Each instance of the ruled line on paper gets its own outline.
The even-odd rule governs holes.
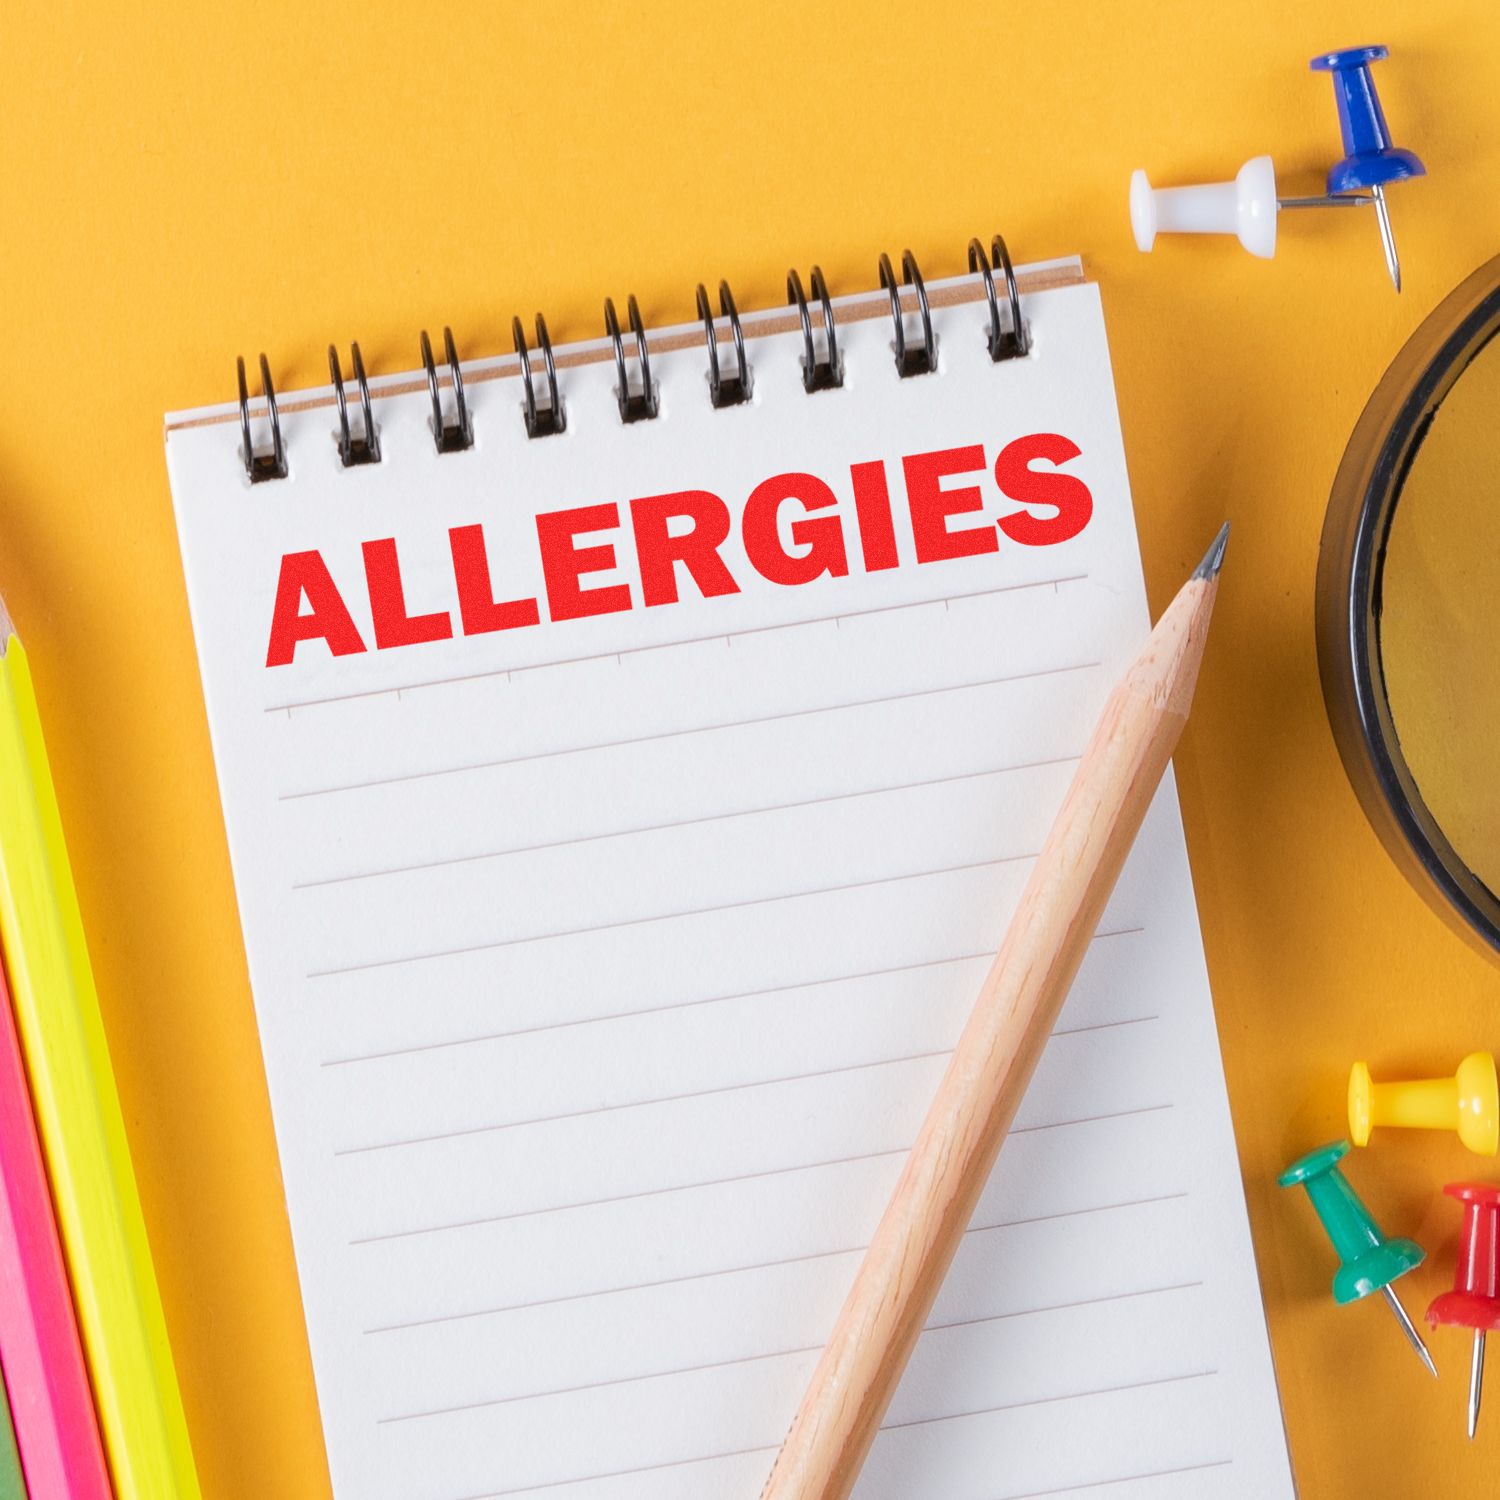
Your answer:
[[[766,1167],[758,1172],[741,1172],[727,1178],[703,1178],[695,1182],[674,1182],[665,1188],[644,1188],[636,1193],[617,1193],[603,1199],[583,1199],[575,1203],[553,1203],[542,1208],[517,1209],[509,1214],[494,1214],[443,1224],[421,1224],[413,1229],[387,1230],[379,1235],[361,1235],[344,1243],[350,1245],[380,1245],[395,1239],[418,1239],[428,1235],[445,1235],[455,1230],[476,1229],[555,1214],[572,1214],[580,1209],[609,1208],[617,1203],[633,1203],[641,1199],[660,1199],[674,1193],[695,1193],[706,1188],[725,1188],[769,1178],[786,1178],[804,1172],[821,1172],[832,1167],[849,1167],[862,1161],[881,1161],[889,1157],[904,1157],[910,1146],[898,1146],[887,1151],[868,1151],[817,1161],[796,1161],[784,1167]],[[612,1109],[632,1109],[649,1104],[671,1104],[679,1100],[785,1083],[826,1074],[798,1074],[792,1079],[772,1079],[762,1083],[737,1083],[725,1089],[706,1089],[698,1094],[676,1095],[665,1100],[640,1100],[608,1107]],[[1139,1026],[1162,1018],[1158,1016],[1132,1016],[1117,1022],[1103,1022],[1053,1032],[1053,1037],[1078,1037],[1086,1032],[1113,1031],[1124,1026]],[[1032,1125],[1015,1134],[1055,1128],[1048,1125]],[[545,1121],[523,1121],[518,1124],[554,1124],[550,1118]],[[849,1073],[856,1068],[836,1068],[830,1073]],[[876,1064],[858,1064],[856,1067],[880,1067]],[[1075,1124],[1092,1124],[1092,1118]],[[923,1056],[946,1056],[943,1052]],[[583,1115],[598,1113],[583,1109]],[[577,1119],[575,1114],[561,1119]]]
[[[696,636],[584,654],[577,656],[445,677],[418,680],[397,685],[267,705],[262,710],[266,715],[374,697],[391,696],[426,688],[451,685],[554,668],[671,649],[676,647],[802,628],[870,616],[946,605],[961,601],[1085,581],[1088,575],[1080,573],[889,605],[839,611],[822,616],[730,631],[715,631]]]
[[[726,1186],[902,1156],[910,1149],[902,1147],[800,1163],[591,1199],[360,1236],[345,1241],[349,1246],[374,1244],[482,1227],[681,1193]],[[1054,1032],[1054,1036],[1073,1035],[1158,1021],[1159,1017],[1154,1015],[1100,1023],[1089,1026]]]
[[[953,1047],[947,1046],[884,1058],[665,1095],[655,1095],[540,1116],[491,1123],[431,1134],[335,1148],[334,1157],[346,1157],[445,1142],[451,1140],[594,1117],[629,1110],[648,1108],[816,1080],[949,1057]],[[1011,1134],[1055,1126],[1013,1127]],[[1063,1121],[1059,1125],[1082,1123],[1097,1117]]]
[[[453,1406],[392,1415],[375,1419],[378,1427],[511,1405],[560,1396],[567,1396],[676,1376],[698,1374],[777,1359],[797,1357],[817,1352],[824,1346],[815,1344],[666,1369],[552,1389],[522,1393]],[[1001,1322],[1199,1288],[1205,1284],[1201,1279],[1162,1286],[1150,1286],[1036,1307],[1020,1308],[998,1313],[924,1324],[923,1333],[932,1333],[984,1326]]]
[[[998,1414],[1007,1411],[1095,1398],[1216,1377],[1219,1372],[1214,1368],[1195,1370],[1107,1387],[1011,1402],[951,1415],[882,1426],[883,1431]],[[779,1445],[765,1445],[744,1449],[725,1451],[662,1463],[636,1466],[628,1469],[582,1475],[535,1484],[450,1497],[450,1500],[504,1500],[572,1485],[616,1479],[759,1454],[771,1455],[779,1451]]]
[[[606,1014],[549,1022],[498,1032],[490,1032],[368,1053],[343,1056],[321,1061],[320,1067],[339,1067],[359,1063],[378,1061],[420,1053],[489,1043],[565,1029],[571,1029],[759,998],[822,986],[873,978],[992,957],[994,950],[983,950],[910,963],[804,980],[751,990],[712,995]]]
[[[451,1500],[506,1500],[513,1496],[529,1495],[576,1484],[631,1477],[649,1473],[665,1472],[673,1469],[761,1454],[773,1454],[779,1450],[774,1446],[757,1446],[653,1464],[636,1466],[626,1469],[550,1481],[503,1490],[474,1493],[451,1497]]]
[[[376,1244],[482,1227],[524,1219],[535,1218],[716,1187],[738,1185],[749,1182],[898,1157],[907,1154],[909,1146],[878,1151],[858,1153],[807,1163],[801,1163],[651,1189],[458,1221],[385,1232],[353,1238],[347,1241],[350,1246]]]
[[[550,1032],[753,999],[771,995],[994,957],[994,948],[911,963],[799,981],[747,991],[713,995],[623,1011],[533,1025],[500,1032],[484,1033],[320,1060],[319,1067],[326,1068],[378,1061],[441,1050],[446,1050]],[[1155,1015],[1054,1030],[1054,1036],[1160,1018]],[[1143,933],[1144,926],[1138,925],[1097,932],[1090,943]]]
[[[1233,1458],[1224,1458],[1196,1463],[1064,1485],[1047,1489],[1008,1493],[1004,1496],[996,1496],[993,1500],[1047,1500],[1047,1497],[1073,1494],[1081,1491],[1097,1489],[1152,1479],[1200,1472],[1232,1465]]]
[[[867,1248],[866,1243],[747,1264],[574,1293],[363,1328],[361,1334],[369,1336],[410,1331],[452,1323],[642,1291],[757,1272],[863,1253]],[[1186,1200],[1190,1195],[1187,1189],[1164,1194],[970,1226],[964,1237],[1098,1213],[1113,1212]],[[1163,1105],[1073,1123],[1090,1123],[1171,1108]]]
[[[291,890],[307,890],[400,875],[425,872],[647,834],[674,831],[738,819],[792,811],[1016,773],[1073,764],[1080,758],[1078,753],[886,785],[719,812],[486,851],[292,882]]]
[[[1126,1109],[1029,1125],[1013,1126],[1007,1133],[1007,1137],[1110,1121],[1152,1113],[1164,1112],[1175,1107],[1172,1101],[1134,1107]]]
[[[968,1419],[1014,1409],[1030,1407],[1058,1402],[1127,1392],[1132,1390],[1192,1380],[1217,1377],[1218,1371],[1215,1367],[1187,1372],[1173,1376],[1160,1377],[1072,1394],[1037,1398],[970,1409],[965,1411],[883,1424],[881,1431],[903,1430]]]
[[[1084,1034],[1155,1022],[1161,1019],[1159,1012],[1145,1015],[1119,1018],[1067,1027],[1057,1027],[1049,1034],[1054,1037],[1059,1037]]]
[[[1034,860],[1038,852],[1032,852],[890,875],[791,892],[783,891],[760,897],[702,907],[683,909],[579,927],[529,934],[468,945],[358,962],[328,969],[308,971],[304,978],[318,979],[478,953],[533,942],[571,937],[655,923],[862,889]]]
[[[1095,660],[868,698],[687,727],[618,739],[565,746],[559,748],[360,781],[279,793],[277,800],[284,802],[379,788],[598,751],[631,747],[697,735],[783,722],[810,717],[1074,673],[1099,668],[1103,663]]]
[[[951,1048],[940,1048],[915,1053],[770,1078],[718,1086],[675,1094],[628,1100],[550,1115],[469,1127],[457,1130],[334,1149],[334,1157],[354,1156],[542,1125],[554,1124],[627,1110],[652,1107],[808,1081],[941,1058],[949,1055]]]

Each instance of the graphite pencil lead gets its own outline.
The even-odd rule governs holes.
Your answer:
[[[1197,579],[1211,579],[1217,577],[1221,569],[1229,535],[1230,526],[1227,520],[1217,534],[1204,557],[1190,576]]]

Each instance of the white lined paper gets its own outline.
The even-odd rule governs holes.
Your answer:
[[[991,365],[975,304],[935,307],[940,373],[898,381],[879,319],[848,324],[845,389],[807,397],[797,374],[800,334],[754,339],[755,404],[717,413],[708,405],[700,348],[654,354],[662,417],[621,429],[605,364],[567,368],[568,433],[528,442],[509,378],[474,386],[475,452],[434,455],[425,394],[377,398],[383,463],[341,471],[323,408],[284,415],[292,478],[251,488],[236,469],[236,428],[169,423],[169,461],[335,1490],[341,1500],[671,1500],[756,1495],[1112,679],[1145,635],[1147,619],[1096,291],[1077,285],[1028,298],[1036,349],[1025,361]],[[858,1500],[1018,1500],[1051,1494],[1277,1497],[1291,1492],[1174,792],[1159,795],[861,1479]],[[444,532],[480,521],[513,594],[524,591],[534,513],[697,487],[739,504],[749,486],[781,468],[837,476],[877,457],[887,460],[902,566],[864,575],[851,538],[849,574],[790,589],[754,581],[732,535],[724,551],[743,593],[680,604],[340,658],[304,644],[289,667],[262,666],[280,556],[317,547],[370,641],[358,544],[396,537],[410,612],[448,607]],[[900,456],[1036,432],[1066,433],[1096,502],[1090,525],[1069,543],[916,566],[901,515]],[[617,535],[621,580],[633,577],[628,526]]]

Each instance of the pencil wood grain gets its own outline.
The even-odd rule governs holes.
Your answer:
[[[1144,648],[1108,700],[884,1214],[765,1486],[761,1500],[847,1500],[998,1154],[1029,1080],[1186,722],[1216,595],[1224,532],[1162,616]]]

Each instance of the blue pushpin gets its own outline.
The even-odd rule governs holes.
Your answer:
[[[1386,261],[1396,291],[1401,291],[1400,269],[1384,193],[1385,184],[1426,174],[1425,166],[1414,153],[1394,146],[1370,72],[1370,63],[1388,57],[1388,49],[1381,44],[1326,53],[1313,58],[1309,65],[1312,70],[1328,72],[1332,77],[1346,156],[1328,171],[1327,190],[1330,197],[1368,189],[1376,209]]]

